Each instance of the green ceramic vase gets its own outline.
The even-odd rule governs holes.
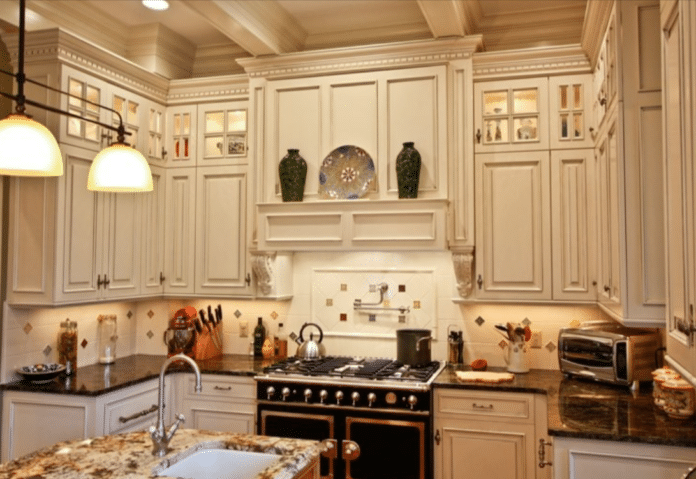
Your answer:
[[[281,159],[279,166],[279,175],[282,198],[283,202],[302,201],[303,199],[304,189],[306,180],[307,170],[307,166],[306,162],[299,153],[299,149],[288,149],[288,154]]]
[[[399,198],[417,198],[421,165],[421,158],[420,154],[414,147],[414,142],[405,142],[401,151],[398,155],[396,161],[396,170]]]

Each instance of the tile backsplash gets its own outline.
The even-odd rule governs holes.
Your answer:
[[[285,331],[298,333],[305,322],[319,323],[326,334],[324,338],[327,354],[381,357],[396,357],[396,345],[393,330],[403,327],[425,327],[433,330],[433,359],[447,360],[447,329],[461,330],[464,338],[464,363],[483,357],[491,366],[504,366],[504,349],[499,345],[502,339],[494,324],[529,320],[531,329],[541,334],[541,348],[529,350],[528,359],[531,368],[558,369],[556,344],[560,327],[590,320],[607,320],[606,316],[594,305],[543,305],[456,303],[451,300],[458,297],[451,257],[449,252],[419,252],[397,253],[366,252],[362,253],[296,253],[294,259],[294,296],[290,301],[211,299],[148,300],[50,308],[11,308],[5,304],[3,325],[1,374],[3,382],[14,379],[14,369],[24,365],[57,360],[56,343],[60,322],[68,318],[78,322],[79,341],[87,340],[78,350],[78,366],[98,362],[97,317],[101,314],[116,314],[118,326],[117,358],[136,353],[149,354],[166,354],[163,335],[175,311],[189,304],[197,310],[220,304],[223,310],[223,343],[225,353],[249,354],[256,317],[260,317],[271,334],[276,333],[279,323],[284,323]],[[353,301],[373,302],[379,299],[378,286],[383,282],[387,282],[386,307],[408,306],[410,310],[400,324],[399,312],[377,311],[372,322],[370,315],[353,310]],[[247,323],[249,336],[240,337],[240,325]],[[296,347],[291,344],[288,352],[294,355]]]

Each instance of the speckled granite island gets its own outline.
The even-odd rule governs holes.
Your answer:
[[[10,479],[85,479],[89,478],[134,479],[157,477],[158,472],[200,449],[210,447],[277,454],[281,456],[280,460],[257,475],[254,479],[287,479],[313,477],[313,469],[318,470],[317,462],[320,452],[320,443],[312,441],[184,429],[180,429],[174,436],[170,444],[171,451],[163,459],[152,454],[152,444],[148,432],[139,432],[106,436],[91,439],[62,442],[10,462],[0,465],[0,477]]]

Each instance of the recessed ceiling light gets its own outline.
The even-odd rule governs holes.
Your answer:
[[[162,11],[169,9],[169,2],[166,0],[142,0],[142,4],[146,7],[153,10]]]

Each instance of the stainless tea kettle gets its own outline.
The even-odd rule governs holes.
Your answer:
[[[304,323],[299,333],[299,337],[294,340],[299,345],[297,351],[296,356],[303,359],[312,359],[321,358],[326,356],[325,347],[322,343],[323,335],[322,329],[315,323]],[[305,341],[303,335],[304,329],[308,326],[313,326],[317,328],[319,332],[319,340],[315,341],[313,338],[313,333],[310,333],[309,340]]]

